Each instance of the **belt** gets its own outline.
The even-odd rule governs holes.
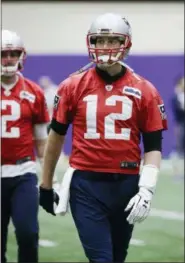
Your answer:
[[[84,179],[84,180],[97,181],[108,181],[112,182],[116,181],[125,180],[129,177],[134,176],[136,175],[130,174],[132,175],[128,174],[112,173],[91,172],[79,170],[76,170],[74,173],[74,175],[78,176]],[[138,175],[137,173],[136,176]]]

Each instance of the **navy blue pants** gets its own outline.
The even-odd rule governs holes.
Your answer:
[[[129,213],[124,211],[125,208],[129,201],[138,191],[138,185],[139,175],[128,175],[101,173],[82,171],[76,170],[74,173],[71,184],[70,193],[70,205],[73,218],[82,244],[86,255],[90,262],[124,262],[126,258],[129,244],[133,230],[133,225],[129,225],[126,219]]]
[[[18,262],[38,262],[38,233],[39,229],[38,224],[38,197],[37,178],[36,174],[27,173],[27,174],[11,178],[2,178],[1,181],[1,262],[6,262],[6,248],[7,244],[8,226],[11,217],[15,230],[16,238],[18,246]]]

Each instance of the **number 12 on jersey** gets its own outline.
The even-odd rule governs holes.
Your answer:
[[[3,115],[1,118],[2,125],[1,136],[3,138],[19,138],[20,136],[20,129],[17,127],[11,127],[9,131],[7,131],[8,126],[8,122],[11,121],[15,121],[19,119],[20,119],[21,113],[20,105],[16,101],[10,100],[2,100],[1,102],[1,106],[2,110],[6,110],[8,106],[10,107],[11,111],[12,112],[8,115]]]
[[[109,97],[105,100],[105,105],[110,106],[115,106],[118,101],[122,101],[122,112],[120,113],[111,113],[105,116],[104,123],[104,138],[107,139],[128,140],[130,140],[130,136],[131,130],[130,128],[121,128],[121,133],[116,133],[115,130],[115,121],[118,120],[126,121],[132,117],[133,101],[127,97],[125,96],[113,95]],[[99,139],[101,134],[97,132],[97,117],[98,99],[98,95],[89,95],[83,98],[83,100],[87,103],[86,114],[86,124],[87,130],[83,137],[86,139]]]

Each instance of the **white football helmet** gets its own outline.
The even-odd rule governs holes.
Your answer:
[[[129,22],[124,18],[120,15],[109,13],[108,13],[98,17],[92,24],[88,32],[87,37],[87,45],[90,59],[95,63],[100,64],[112,65],[126,58],[132,45],[132,41],[131,43],[132,37],[131,28]],[[100,36],[113,37],[118,37],[120,40],[121,46],[118,48],[111,48],[107,49],[101,48],[96,48],[96,38]],[[107,55],[101,55],[101,53],[104,53],[105,51]]]
[[[1,53],[1,75],[8,76],[12,76],[18,72],[19,71],[23,69],[23,64],[26,57],[26,53],[24,45],[21,39],[17,34],[17,33],[7,30],[2,30]],[[2,57],[3,51],[20,51],[20,55],[18,60],[15,65],[10,65],[8,62],[8,61],[5,57],[5,60],[7,60],[7,65],[4,62],[2,66],[3,55]]]

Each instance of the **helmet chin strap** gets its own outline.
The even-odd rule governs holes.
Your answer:
[[[117,61],[111,64],[105,63],[101,64],[97,64],[97,65],[100,69],[104,70],[111,67],[112,65],[119,64],[125,67],[126,68],[128,68],[131,72],[135,72],[134,71],[132,68],[122,61]]]
[[[92,67],[94,65],[96,65],[101,67],[105,64],[97,64],[94,62],[89,62],[89,63],[82,67],[78,70],[70,75],[70,76],[82,73],[86,71]],[[124,62],[120,60],[115,63],[118,63],[123,66],[127,68],[132,72],[134,72],[134,70]],[[20,71],[19,74],[21,74]],[[107,68],[106,66],[105,68]]]

